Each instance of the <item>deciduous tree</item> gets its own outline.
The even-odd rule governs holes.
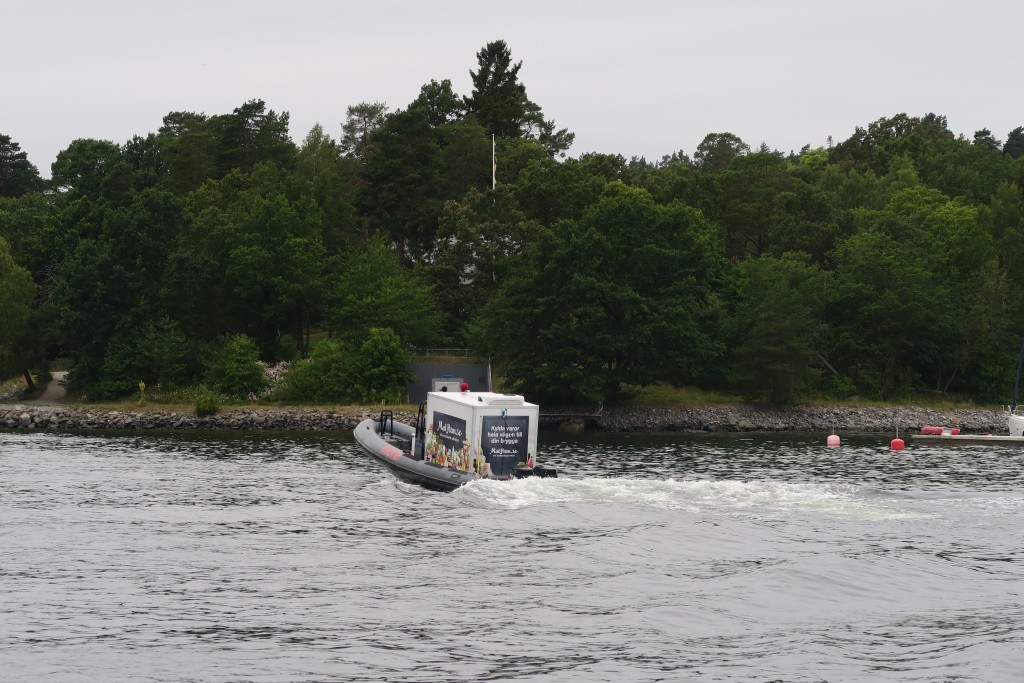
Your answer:
[[[716,229],[698,211],[678,204],[659,206],[643,191],[612,183],[605,197],[587,210],[580,221],[563,221],[542,233],[526,251],[480,314],[479,334],[509,382],[532,395],[558,400],[589,398],[614,401],[628,394],[631,388],[659,381],[682,382],[697,376],[720,350],[715,334],[718,311],[714,285],[722,270],[722,246]]]
[[[25,362],[26,349],[23,345],[27,336],[31,310],[36,291],[36,287],[29,272],[14,261],[6,241],[0,236],[0,371],[7,377],[26,369]]]

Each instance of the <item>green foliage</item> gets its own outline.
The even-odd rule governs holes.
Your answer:
[[[448,80],[430,80],[404,110],[368,102],[349,108],[338,142],[314,125],[298,150],[288,137],[289,116],[252,99],[227,114],[168,113],[157,134],[136,135],[124,143],[78,138],[57,156],[51,193],[15,142],[0,134],[0,234],[10,246],[2,257],[0,349],[10,368],[37,367],[53,356],[71,357],[72,385],[91,398],[136,395],[141,381],[150,400],[188,391],[211,365],[210,379],[240,398],[257,387],[255,358],[299,360],[280,395],[321,402],[389,400],[402,392],[403,343],[418,346],[480,344],[515,388],[539,399],[621,399],[657,386],[697,384],[704,390],[734,386],[762,400],[798,401],[815,392],[889,399],[932,392],[1004,398],[1024,325],[1024,154],[1024,128],[1009,131],[1004,145],[988,128],[956,137],[939,114],[887,116],[858,129],[847,141],[786,156],[747,144],[731,133],[712,133],[689,155],[681,149],[654,162],[595,152],[560,161],[573,138],[529,99],[507,45],[498,40],[479,51],[470,96],[459,97]],[[250,341],[245,349],[208,351],[240,334]],[[492,133],[496,134],[497,190],[491,188]],[[309,340],[326,336],[332,341],[311,350]]]
[[[75,197],[85,195],[96,199],[106,190],[112,189],[108,182],[117,179],[120,165],[125,164],[121,157],[121,151],[117,145],[108,141],[89,139],[78,139],[58,154],[52,166],[52,182],[54,186],[65,189]]]
[[[369,240],[364,249],[351,252],[345,259],[338,272],[328,279],[327,310],[324,321],[327,329],[344,341],[354,344],[360,343],[368,337],[373,327],[388,327],[411,345],[428,346],[436,342],[440,325],[440,319],[434,307],[429,287],[418,269],[411,270],[400,265],[394,252],[379,237]]]
[[[373,157],[376,146],[372,135],[383,123],[388,112],[388,108],[385,103],[379,102],[372,103],[364,102],[347,108],[346,120],[342,125],[342,135],[340,146],[341,152],[366,164]]]
[[[0,134],[0,197],[18,197],[33,192],[41,191],[45,184],[39,175],[38,170],[27,158],[27,154],[20,149],[20,145],[12,140],[10,136]]]
[[[7,242],[0,236],[0,369],[5,377],[24,369],[23,360],[25,354],[24,339],[27,334],[32,302],[35,296],[36,288],[28,271],[18,265],[11,255]]]
[[[510,260],[532,241],[539,227],[535,222],[529,221],[517,207],[511,188],[500,186],[495,190],[487,192],[469,191],[461,203],[447,202],[441,217],[434,250],[425,269],[436,293],[437,307],[445,317],[445,327],[448,338],[463,339],[465,328],[483,302],[489,299],[500,282],[502,271]]]
[[[399,337],[393,330],[386,328],[372,328],[366,341],[362,343],[354,357],[350,372],[355,390],[361,403],[390,402],[394,403],[403,401],[406,394],[407,384],[415,377],[409,369],[412,358],[411,354],[404,348]]]
[[[276,401],[290,403],[346,403],[353,400],[356,393],[352,388],[352,368],[355,362],[354,354],[342,343],[332,340],[324,340],[313,345],[310,357],[293,363],[278,386],[274,389],[271,398]]]
[[[432,242],[437,216],[441,206],[440,194],[441,182],[441,151],[424,109],[413,107],[390,114],[373,134],[374,152],[363,168],[362,175],[365,184],[356,203],[373,226],[383,230],[396,245],[398,255],[404,258],[410,252],[415,255],[424,253]]]
[[[698,146],[694,155],[694,162],[701,169],[707,171],[722,171],[728,168],[734,160],[747,154],[750,150],[749,146],[733,133],[725,132],[721,133],[709,133]]]
[[[185,226],[170,253],[166,287],[177,295],[163,298],[170,314],[182,322],[183,330],[191,337],[210,341],[223,334],[245,334],[256,340],[265,358],[275,358],[279,352],[277,345],[283,332],[302,343],[313,316],[319,314],[321,277],[325,264],[320,209],[307,197],[289,198],[288,175],[273,165],[262,164],[248,174],[232,172],[219,181],[207,183],[191,196],[185,210]]]
[[[206,374],[206,380],[217,391],[228,396],[240,399],[248,399],[259,396],[269,385],[263,368],[259,363],[259,351],[254,341],[245,335],[234,335],[224,339],[221,347],[212,360]]]
[[[529,394],[556,400],[596,398],[612,401],[622,398],[629,385],[644,386],[664,379],[678,384],[696,376],[720,351],[712,332],[717,324],[718,307],[712,287],[723,267],[721,242],[716,230],[695,210],[676,204],[659,207],[647,193],[613,183],[604,197],[577,222],[564,221],[545,232],[526,250],[481,312],[477,325],[481,340],[513,386]]]
[[[826,389],[827,396],[839,399],[846,399],[855,397],[858,392],[857,388],[853,381],[845,374],[832,374],[829,377]]]
[[[512,64],[510,51],[504,40],[490,42],[477,53],[478,70],[470,73],[473,85],[472,94],[465,98],[465,110],[478,120],[491,135],[502,138],[526,137],[537,140],[552,156],[563,155],[573,142],[574,134],[565,129],[556,130],[554,122],[544,119],[541,108],[527,97],[525,86],[517,79],[522,63]]]
[[[401,402],[406,394],[408,382],[414,378],[409,369],[412,357],[403,347],[399,338],[392,330],[385,328],[371,328],[366,340],[357,347],[332,340],[325,340],[315,345],[309,359],[294,363],[271,397],[278,401],[297,403],[356,403]]]
[[[194,408],[196,416],[201,418],[215,415],[220,410],[220,396],[215,392],[203,385],[197,388],[194,397]]]
[[[733,271],[734,295],[732,313],[730,381],[733,387],[743,395],[776,403],[789,403],[817,388],[820,372],[820,351],[822,347],[823,313],[827,299],[826,277],[804,254],[788,253],[779,258],[765,256],[743,260]]]

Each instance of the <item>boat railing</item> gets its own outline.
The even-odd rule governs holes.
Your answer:
[[[419,405],[418,413],[416,422],[415,433],[416,438],[422,441],[425,437],[426,433],[426,401],[421,401]]]
[[[382,410],[379,417],[379,434],[383,437],[389,430],[392,436],[394,435],[394,416],[392,410]]]

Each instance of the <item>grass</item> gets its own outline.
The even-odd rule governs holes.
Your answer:
[[[735,404],[747,402],[741,397],[724,393],[707,391],[690,387],[677,388],[664,384],[659,384],[640,388],[638,393],[632,398],[624,402],[627,405],[674,405],[687,406],[717,404]]]
[[[923,392],[899,400],[885,401],[856,397],[838,399],[819,396],[804,396],[794,405],[805,406],[881,407],[912,406],[926,409],[945,410],[963,409],[1000,410],[1002,405],[979,403],[969,399]],[[667,384],[659,384],[639,388],[634,396],[621,404],[628,406],[688,406],[744,404],[752,402],[736,394],[703,390],[691,387],[673,387]],[[138,396],[130,396],[121,400],[98,402],[81,401],[78,397],[69,395],[64,403],[69,406],[82,409],[153,411],[193,412],[195,403],[189,391],[168,392],[162,395],[154,391],[147,394],[147,405],[139,405]],[[414,413],[419,409],[417,404],[340,405],[336,404],[286,404],[257,401],[252,402],[222,399],[221,410],[242,409],[265,410],[296,408],[374,412],[384,409]],[[0,382],[0,396],[24,389],[24,378],[19,375]],[[496,373],[492,378],[494,391],[502,393],[501,376]]]
[[[15,392],[23,391],[25,387],[25,382],[23,377],[20,376],[8,379],[1,384],[0,385],[0,396],[6,396]]]

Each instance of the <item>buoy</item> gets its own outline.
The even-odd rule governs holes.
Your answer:
[[[952,428],[951,430],[951,434],[954,435],[958,435],[961,433],[960,432],[959,428]]]
[[[835,434],[832,434],[827,437],[827,446],[831,448],[838,447],[842,444],[839,436]]]
[[[905,447],[905,443],[903,439],[899,438],[898,433],[898,423],[897,421],[896,430],[896,437],[891,442],[890,446],[892,450],[897,451],[902,451]]]

